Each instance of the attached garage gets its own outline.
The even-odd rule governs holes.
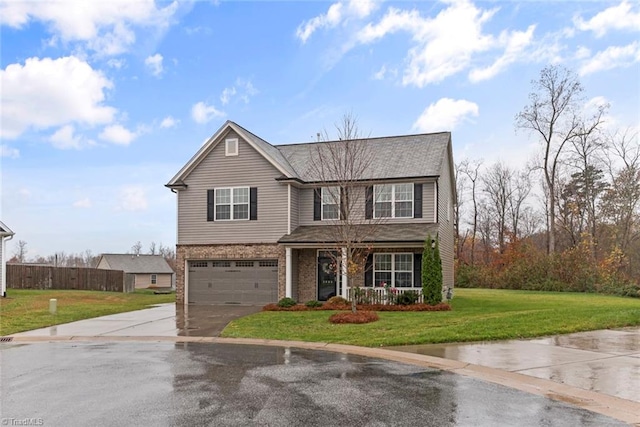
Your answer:
[[[274,259],[267,260],[208,260],[190,261],[188,275],[188,302],[196,304],[265,304],[277,301],[278,293],[278,261]]]

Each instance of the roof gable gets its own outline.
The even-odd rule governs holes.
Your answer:
[[[228,130],[232,130],[240,136],[280,172],[287,178],[292,178],[296,177],[295,172],[281,153],[272,145],[231,121],[226,121],[213,136],[209,138],[193,157],[189,161],[169,182],[166,186],[171,187],[183,185],[184,180],[204,159],[223,139]]]
[[[0,236],[13,236],[14,234],[14,233],[10,228],[0,221]]]
[[[124,254],[102,254],[100,261],[105,260],[111,269],[116,270],[122,270],[126,273],[157,274],[169,274],[174,273],[162,255],[146,255]]]

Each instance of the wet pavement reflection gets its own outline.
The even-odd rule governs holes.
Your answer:
[[[619,330],[605,330],[586,332],[529,340],[518,340],[497,342],[440,344],[388,347],[392,350],[423,354],[516,372],[630,400],[640,402],[640,328],[628,328]]]
[[[300,426],[367,425],[472,426],[618,426],[624,423],[573,406],[475,379],[433,369],[365,357],[320,351],[288,348],[205,343],[107,342],[53,342],[23,345],[0,344],[2,397],[2,418],[41,418],[46,426],[168,425],[227,426],[249,425]]]

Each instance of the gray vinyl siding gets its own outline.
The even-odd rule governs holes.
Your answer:
[[[295,230],[299,225],[299,199],[300,189],[291,185],[291,231]]]
[[[435,214],[435,181],[423,182],[423,190],[422,207],[423,214],[422,218],[393,218],[385,219],[385,223],[433,223],[436,221]],[[300,226],[318,225],[325,223],[329,223],[332,221],[314,221],[313,208],[313,204],[314,192],[313,188],[300,188],[299,206]],[[350,190],[351,197],[357,197],[353,201],[355,207],[351,213],[352,218],[360,218],[362,222],[368,222],[371,220],[365,220],[365,187],[358,187]]]
[[[148,288],[151,286],[156,287],[162,287],[167,288],[172,286],[172,274],[156,274],[156,284],[151,283],[151,273],[139,273],[138,274],[134,274],[135,278],[135,289]]]
[[[450,167],[447,156],[443,162],[443,166],[439,181],[438,190],[438,209],[439,231],[439,246],[441,254],[443,274],[443,287],[454,287],[454,236],[452,194],[453,185],[450,178]]]
[[[274,243],[287,232],[287,186],[274,181],[282,174],[250,145],[234,132],[230,132],[221,137],[221,141],[215,146],[184,180],[188,188],[178,191],[178,223],[177,244],[269,243]],[[258,220],[207,221],[207,190],[226,187],[258,187]],[[238,156],[225,156],[225,138],[238,138]]]

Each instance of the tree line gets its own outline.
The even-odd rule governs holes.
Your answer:
[[[63,251],[58,251],[53,254],[45,256],[28,257],[28,246],[27,242],[23,240],[19,240],[11,258],[7,261],[10,263],[30,263],[48,265],[60,267],[77,267],[96,268],[100,258],[100,254],[94,254],[90,249],[77,253],[67,253]],[[165,246],[161,243],[151,242],[146,251],[140,241],[136,241],[126,253],[139,255],[144,254],[163,256],[169,265],[175,270],[175,261],[176,257],[174,248],[170,246]]]
[[[639,296],[640,282],[640,145],[637,132],[627,129],[613,129],[607,121],[608,104],[593,105],[583,97],[584,89],[575,73],[563,67],[549,66],[542,70],[538,79],[533,82],[528,104],[515,117],[516,130],[533,134],[540,143],[540,152],[525,166],[517,169],[502,162],[486,164],[478,160],[463,159],[456,164],[458,203],[456,211],[457,285],[560,290],[601,291]]]

